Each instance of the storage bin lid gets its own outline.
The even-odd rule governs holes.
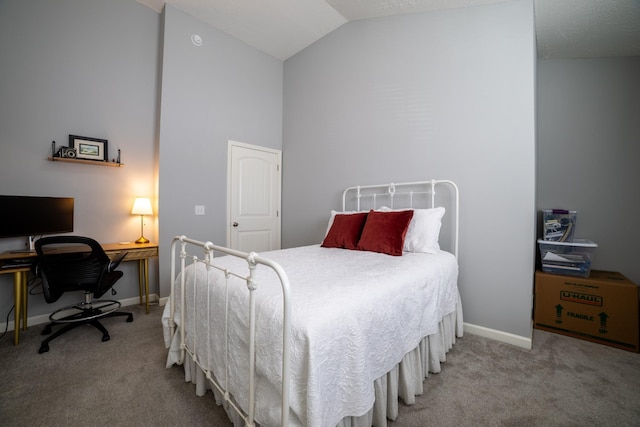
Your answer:
[[[554,209],[553,209],[542,209],[541,211],[548,214],[550,213],[553,214],[565,215],[570,214],[577,214],[577,211],[575,210]]]
[[[551,241],[542,239],[538,239],[537,242],[542,245],[565,246],[583,247],[592,248],[596,248],[598,245],[592,241],[587,239],[575,239],[571,242]]]

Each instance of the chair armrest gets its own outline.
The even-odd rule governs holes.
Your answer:
[[[108,267],[108,271],[110,272],[114,271],[125,257],[126,256],[128,252],[124,251],[117,254],[110,263]]]

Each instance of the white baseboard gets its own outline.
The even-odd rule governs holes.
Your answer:
[[[33,326],[50,322],[49,321],[49,315],[52,313],[47,313],[45,314],[29,317],[28,316],[27,323],[28,326]],[[137,296],[133,297],[120,300],[119,301],[123,307],[125,307],[139,304],[140,300],[141,299]],[[13,331],[15,327],[14,321],[12,320],[8,322],[8,328],[6,323],[0,323],[0,333],[4,331],[6,327],[8,331]],[[149,302],[151,303],[159,301],[158,294],[149,294]]]
[[[505,332],[467,323],[464,323],[464,332],[467,333],[484,337],[520,347],[530,350],[532,347],[532,339],[525,337],[512,334]]]

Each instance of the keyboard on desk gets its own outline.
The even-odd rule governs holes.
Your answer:
[[[20,259],[11,259],[0,261],[0,269],[8,269],[15,268],[30,267],[35,261],[35,259],[22,258]]]

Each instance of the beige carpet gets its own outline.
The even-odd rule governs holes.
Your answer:
[[[161,307],[153,306],[148,316],[141,307],[127,307],[135,314],[133,324],[117,318],[104,320],[104,324],[110,332],[111,340],[103,343],[99,332],[90,327],[83,327],[53,341],[47,354],[38,354],[43,325],[32,326],[24,335],[18,348],[12,345],[12,332],[0,340],[0,426],[224,426],[230,424],[210,393],[203,397],[196,397],[193,384],[185,383],[181,367],[165,368],[165,351],[160,323]],[[412,407],[401,404],[399,418],[389,426],[640,426],[640,354],[536,330],[534,336],[534,348],[530,351],[468,334],[457,342],[444,364],[442,373],[428,376],[424,393]]]

